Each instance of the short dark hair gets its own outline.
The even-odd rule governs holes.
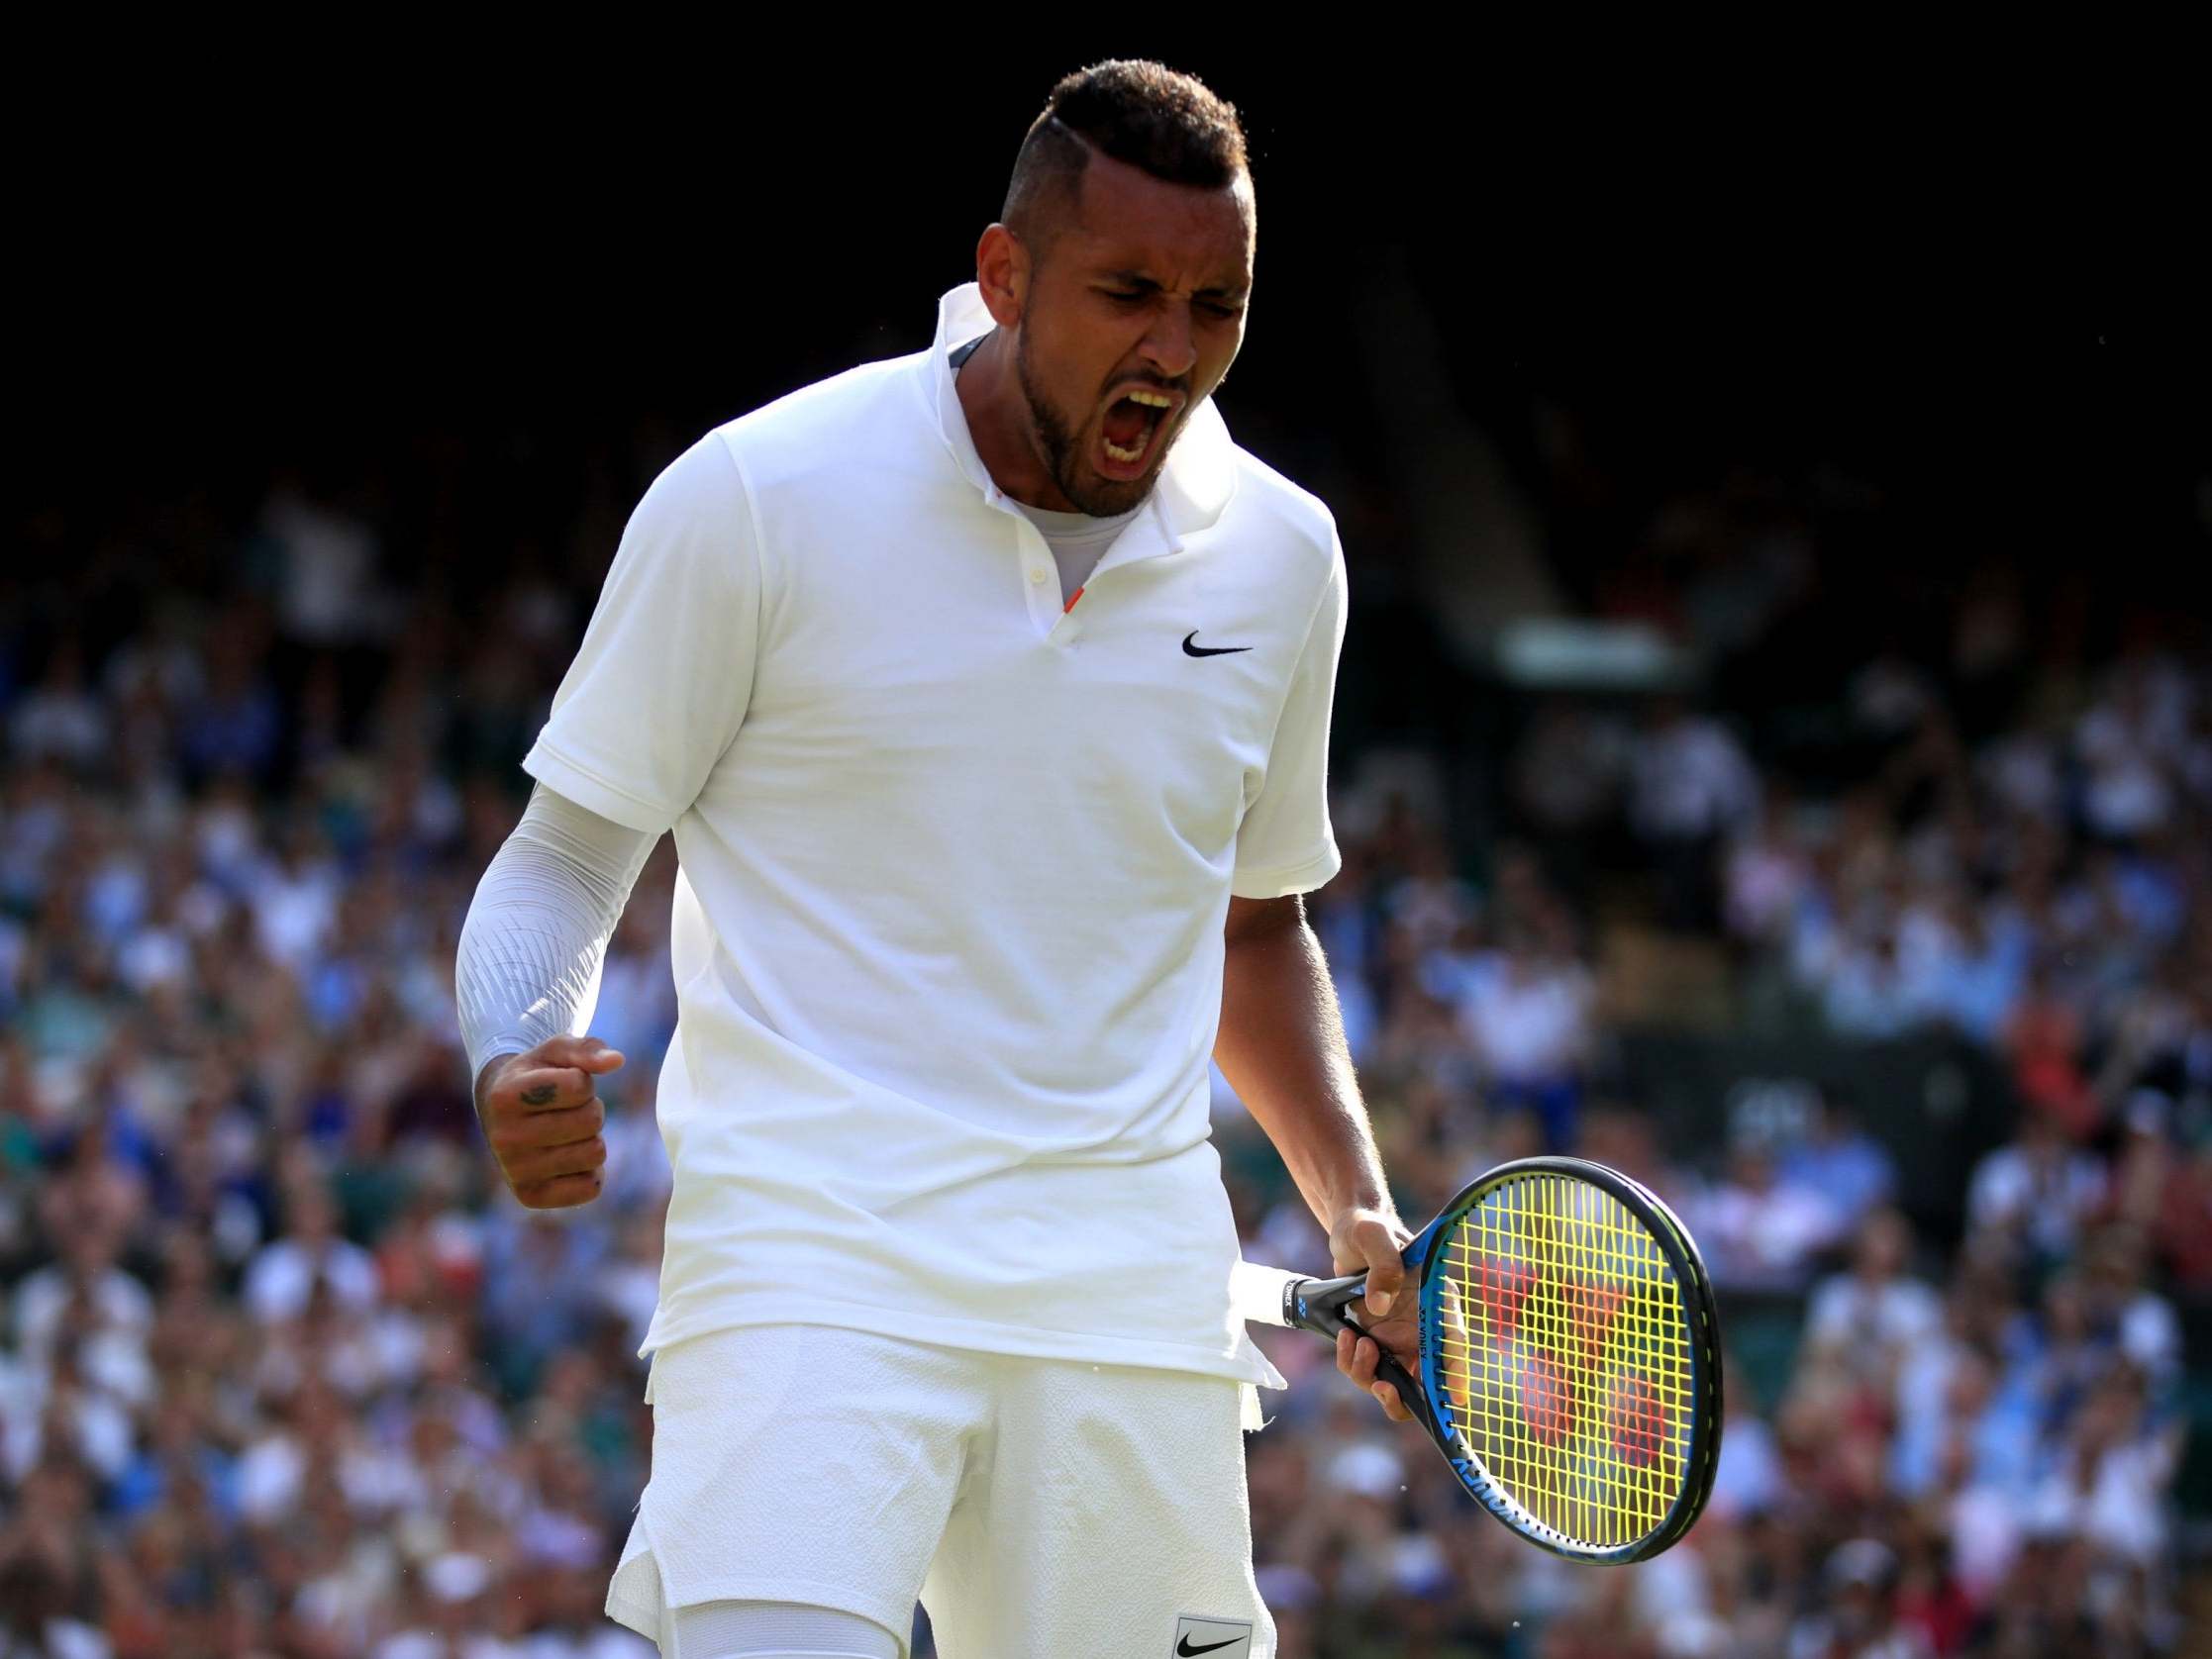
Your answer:
[[[1043,210],[1073,199],[1092,148],[1162,181],[1204,188],[1225,188],[1249,170],[1245,134],[1237,110],[1198,79],[1154,61],[1116,59],[1102,62],[1063,77],[1055,87],[1019,150],[1000,218],[1008,226],[1035,237]]]

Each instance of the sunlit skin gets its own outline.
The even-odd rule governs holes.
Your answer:
[[[977,281],[997,329],[963,365],[955,384],[979,456],[1000,488],[1024,505],[1106,517],[1127,511],[1145,498],[1193,409],[1218,386],[1241,347],[1253,278],[1256,216],[1249,177],[1216,190],[1172,184],[1094,151],[1071,203],[1048,204],[1053,223],[1027,227],[1027,237],[998,223],[985,230],[977,247]],[[1116,463],[1105,449],[1105,417],[1112,404],[1135,388],[1151,388],[1175,400],[1139,464]]]

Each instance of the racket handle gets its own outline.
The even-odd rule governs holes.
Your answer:
[[[1278,1269],[1240,1260],[1233,1268],[1230,1287],[1233,1308],[1239,1319],[1287,1327],[1291,1322],[1286,1308],[1289,1288],[1303,1282],[1300,1276]]]
[[[1376,1366],[1376,1380],[1393,1384],[1402,1403],[1425,1427],[1432,1424],[1426,1398],[1402,1363],[1387,1351],[1382,1351]]]
[[[1242,1319],[1309,1330],[1333,1338],[1337,1330],[1350,1324],[1343,1310],[1364,1292],[1365,1273],[1330,1279],[1316,1279],[1242,1261],[1233,1269],[1231,1287],[1233,1309]]]
[[[1362,1294],[1366,1276],[1362,1273],[1327,1280],[1318,1280],[1240,1260],[1232,1270],[1231,1293],[1234,1312],[1244,1320],[1304,1329],[1332,1338],[1337,1328],[1360,1328],[1343,1316],[1345,1307]],[[1434,1433],[1434,1420],[1424,1395],[1400,1361],[1386,1351],[1379,1356],[1376,1379],[1392,1384],[1409,1411]]]

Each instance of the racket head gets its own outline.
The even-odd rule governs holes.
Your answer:
[[[1649,1559],[1680,1539],[1705,1506],[1717,1466],[1722,1417],[1718,1325],[1709,1279],[1688,1232],[1655,1194],[1617,1171],[1573,1157],[1537,1157],[1498,1166],[1458,1195],[1407,1249],[1420,1266],[1419,1417],[1470,1494],[1522,1537],[1569,1560],[1617,1564]]]

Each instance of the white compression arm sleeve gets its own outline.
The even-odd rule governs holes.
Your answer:
[[[459,936],[454,990],[472,1082],[495,1056],[526,1051],[558,1034],[583,1034],[597,1002],[605,952],[639,873],[659,837],[603,818],[538,784],[515,830],[487,866]]]

